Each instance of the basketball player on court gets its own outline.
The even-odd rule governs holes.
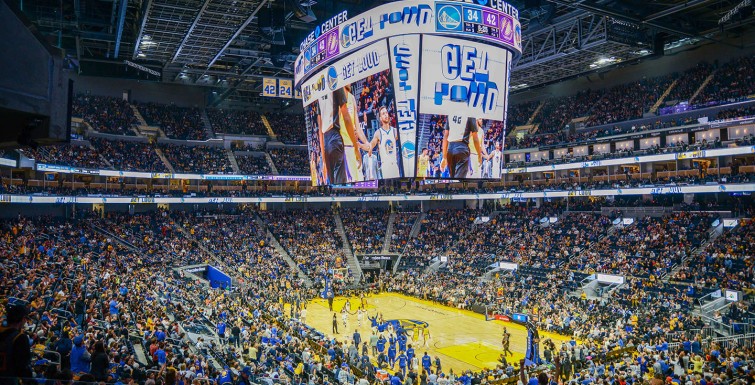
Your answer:
[[[476,135],[479,143],[479,147],[475,145],[474,139],[469,145],[470,155],[470,170],[468,178],[482,178],[482,174],[483,160],[488,156],[484,143],[484,134],[483,119],[478,117],[475,121],[476,127]],[[483,156],[478,156],[480,154]]]
[[[344,143],[347,178],[350,183],[364,181],[364,175],[362,171],[362,160],[361,153],[358,148],[366,148],[368,141],[358,120],[357,102],[354,96],[351,92],[352,86],[348,83],[344,88],[346,94],[348,114],[354,124],[354,134],[348,133],[343,128],[340,132]],[[346,127],[343,113],[339,118],[341,127]],[[355,147],[352,137],[356,137],[359,141]]]
[[[397,149],[398,137],[398,132],[395,127],[390,126],[390,117],[386,107],[380,107],[379,111],[380,127],[375,133],[367,149],[371,155],[373,148],[377,145],[379,146],[380,168],[383,179],[400,178],[398,163],[398,153]]]
[[[351,139],[351,143],[356,143],[354,124],[349,113],[346,93],[344,88],[338,88],[331,94],[327,94],[318,100],[320,113],[318,119],[320,146],[323,159],[323,173],[331,184],[343,184],[348,182],[346,170],[344,150],[344,143],[340,132],[345,130]],[[350,149],[355,152],[355,158],[360,159],[359,147],[354,147]],[[341,120],[341,116],[346,127],[341,127]]]
[[[501,179],[502,165],[501,163],[502,159],[502,151],[500,142],[495,142],[495,149],[489,154],[488,154],[486,159],[490,162],[490,177],[496,179]]]
[[[478,135],[472,135],[478,131],[478,126],[475,118],[465,118],[459,115],[453,115],[448,117],[443,133],[442,149],[443,153],[443,162],[446,163],[449,173],[449,177],[459,179],[466,179],[469,171],[470,155],[470,136],[471,136],[477,158],[478,165],[482,163],[482,152],[480,140]]]
[[[502,338],[502,345],[504,353],[504,356],[511,355],[513,356],[513,352],[511,352],[510,347],[510,332],[509,334],[507,330],[504,326],[504,330]]]

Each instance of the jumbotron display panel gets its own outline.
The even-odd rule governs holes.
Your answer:
[[[501,177],[505,130],[505,122],[511,64],[521,53],[521,30],[516,9],[501,1],[481,0],[485,2],[418,1],[389,3],[350,19],[344,12],[320,25],[303,43],[295,65],[295,82],[302,91],[313,185],[336,185],[397,178],[459,179],[495,179]]]

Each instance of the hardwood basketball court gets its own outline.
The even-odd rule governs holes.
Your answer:
[[[498,363],[498,359],[502,353],[501,342],[504,326],[511,335],[510,348],[514,355],[506,357],[509,362],[517,362],[525,356],[527,332],[524,326],[508,322],[498,321],[486,321],[484,315],[465,310],[461,310],[408,296],[394,293],[381,293],[367,298],[367,313],[371,318],[381,311],[384,320],[407,319],[428,322],[431,337],[427,348],[422,346],[422,336],[417,343],[413,343],[416,354],[420,357],[427,351],[434,361],[435,355],[440,358],[444,371],[450,368],[456,373],[465,370],[477,371],[486,368],[494,368]],[[340,341],[350,341],[355,329],[359,330],[363,341],[368,341],[372,332],[369,319],[365,316],[359,328],[356,315],[349,315],[346,329],[342,324],[340,312],[346,301],[346,297],[335,297],[333,308],[339,322],[339,334],[334,336]],[[308,303],[306,323],[331,337],[333,312],[329,312],[327,300],[317,299]],[[558,345],[569,338],[551,333],[541,332],[541,341],[550,338]],[[350,298],[352,313],[356,313],[360,300],[355,298]]]

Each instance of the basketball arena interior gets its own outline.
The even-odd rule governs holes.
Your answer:
[[[0,384],[295,385],[749,385],[755,383],[755,16],[751,0],[106,0],[0,0]]]

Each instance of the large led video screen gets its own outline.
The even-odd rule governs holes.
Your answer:
[[[501,121],[457,115],[419,114],[419,137],[417,143],[421,151],[417,159],[416,178],[447,179],[501,179],[504,123]]]
[[[417,0],[385,4],[352,18],[343,13],[325,22],[302,42],[294,68],[296,84],[301,90],[306,118],[313,185],[339,185],[400,178],[467,180],[500,179],[502,172],[506,113],[511,65],[521,50],[521,32],[516,9],[503,1],[454,2],[443,0]]]
[[[398,130],[394,89],[386,41],[382,41],[365,48],[335,63],[311,78],[303,96],[313,185],[335,185],[404,177],[400,148],[400,135]]]
[[[416,176],[422,178],[480,179],[497,179],[501,177],[502,161],[505,133],[505,119],[511,58],[508,50],[471,41],[433,36],[422,36],[422,61],[421,92],[418,122],[417,144],[420,154],[417,158]]]

